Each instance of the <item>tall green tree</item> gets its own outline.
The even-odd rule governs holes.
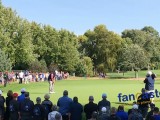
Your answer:
[[[83,56],[80,60],[76,67],[76,73],[75,71],[76,75],[85,76],[92,76],[93,74],[93,64],[91,58],[86,56]]]
[[[68,32],[70,31],[64,30],[63,29],[59,31],[59,37],[60,39],[58,45],[59,43],[59,52],[57,64],[58,62],[60,69],[67,71],[74,72],[77,65],[79,61],[78,43],[78,41],[77,37],[74,33]]]
[[[139,46],[140,45],[134,44],[130,44],[132,45],[127,45],[123,48],[121,58],[122,60],[120,64],[121,67],[125,67],[127,69],[131,69],[129,70],[140,68],[138,69],[147,68],[148,62],[149,64],[149,59],[147,55],[145,53],[144,49]]]
[[[141,30],[146,32],[152,36],[157,37],[159,37],[159,32],[156,30],[151,26],[145,26],[145,27],[141,29]]]
[[[0,8],[0,27],[1,25],[0,30],[0,46],[3,51],[8,54],[10,59],[13,65],[15,61],[15,51],[14,40],[15,34],[13,33],[16,33],[17,29],[17,25],[20,20],[19,16],[18,18],[15,11],[14,13],[13,10],[10,8],[6,8],[1,5]]]
[[[48,44],[49,45],[47,42],[49,38],[46,37],[47,31],[46,32],[41,24],[37,24],[36,22],[32,22],[31,25],[32,40],[32,42],[34,46],[34,54],[35,52],[38,56],[37,57],[38,60],[44,59],[47,54],[48,54],[47,52],[49,48]]]
[[[143,31],[135,29],[130,29],[132,30],[124,30],[122,33],[122,38],[130,38],[132,40],[133,44],[137,44],[141,47],[143,47],[145,45],[146,39],[146,33]]]
[[[58,31],[54,28],[48,25],[44,25],[43,28],[44,34],[41,38],[41,41],[40,39],[37,41],[38,43],[37,47],[39,47],[38,50],[40,52],[39,50],[41,50],[42,54],[42,56],[46,62],[48,67],[49,66],[50,66],[51,63],[58,64],[57,62],[59,53],[59,48],[60,46],[58,42],[59,40],[59,35]]]
[[[1,72],[10,71],[12,67],[12,65],[9,58],[8,57],[5,53],[6,52],[3,52],[0,48],[0,70]]]
[[[156,31],[153,27],[149,26],[146,26],[140,30],[136,30],[130,29],[132,30],[126,30],[122,32],[122,38],[128,38],[133,41],[131,42],[134,44],[138,44],[143,50],[144,48],[144,51],[148,58],[150,59],[148,65],[151,65],[156,63],[157,64],[159,62],[160,58],[160,40],[158,31]]]
[[[29,63],[30,63],[36,59],[37,55],[33,53],[34,47],[34,45],[32,43],[32,36],[30,24],[28,21],[25,20],[23,21],[20,23],[19,22],[19,27],[17,33],[18,33],[14,43],[15,45],[16,50],[15,51],[15,64],[19,69],[23,69],[27,68]]]
[[[115,70],[116,67],[118,54],[121,47],[122,39],[120,36],[111,31],[108,31],[108,30],[105,25],[99,25],[95,27],[93,31],[89,30],[84,34],[88,39],[84,46],[86,50],[86,55],[90,57],[93,61],[95,69],[98,65],[103,63],[106,69],[111,70],[111,71]]]

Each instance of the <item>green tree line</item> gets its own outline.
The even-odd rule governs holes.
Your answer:
[[[109,71],[124,70],[122,71],[137,69],[159,69],[160,53],[160,40],[159,33],[151,26],[146,26],[141,29],[127,29],[123,31],[121,35],[119,35],[114,32],[107,29],[105,25],[99,25],[95,26],[93,30],[88,30],[82,35],[77,36],[76,34],[65,29],[58,30],[53,27],[49,25],[43,25],[35,22],[31,22],[18,16],[17,13],[10,8],[3,6],[0,0],[0,54],[1,58],[0,63],[0,70],[3,71],[14,69],[20,70],[27,69],[35,72],[42,71],[51,71],[56,69],[69,72],[70,73],[76,73],[76,75],[92,75],[96,73],[102,72],[104,73]]]

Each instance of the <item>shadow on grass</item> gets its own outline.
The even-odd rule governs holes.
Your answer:
[[[115,77],[107,77],[110,79],[129,79],[133,77],[125,77],[117,76]]]
[[[122,105],[128,106],[132,106],[133,104],[134,103],[130,103],[118,102],[113,102],[111,103]]]

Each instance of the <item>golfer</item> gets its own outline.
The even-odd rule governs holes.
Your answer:
[[[49,91],[50,95],[51,93],[55,93],[54,89],[55,79],[55,73],[53,72],[51,72],[48,77],[49,87]]]

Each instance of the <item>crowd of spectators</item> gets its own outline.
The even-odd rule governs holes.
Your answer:
[[[0,72],[0,82],[2,85],[3,83],[6,88],[7,83],[14,82],[12,81],[16,81],[20,84],[24,83],[27,84],[30,82],[34,82],[47,81],[48,79],[49,74],[48,72],[44,73],[45,72],[37,72],[35,73],[30,71],[24,70],[25,71],[13,72]],[[69,77],[69,73],[68,72],[58,71],[56,69],[55,74],[55,80],[59,80],[66,79]]]
[[[36,98],[36,103],[35,103],[30,99],[30,95],[29,92],[27,92],[25,88],[21,88],[21,95],[18,95],[18,93],[13,93],[12,90],[9,90],[6,98],[4,98],[1,89],[0,92],[0,120],[82,120],[83,118],[83,113],[85,113],[84,119],[89,120],[160,120],[159,108],[155,106],[156,105],[152,103],[148,103],[144,105],[140,104],[140,102],[145,101],[144,98],[140,101],[140,95],[138,101],[133,103],[132,107],[126,112],[123,105],[119,105],[118,108],[113,107],[110,102],[107,98],[107,94],[103,93],[102,96],[102,100],[99,101],[98,104],[94,102],[94,96],[89,96],[88,103],[83,106],[79,103],[78,98],[79,97],[74,97],[72,100],[68,95],[68,91],[66,90],[63,91],[63,96],[59,98],[56,105],[51,102],[50,98],[50,94],[45,94],[43,100],[39,97]],[[142,94],[144,94],[143,91],[145,89],[142,89]]]

